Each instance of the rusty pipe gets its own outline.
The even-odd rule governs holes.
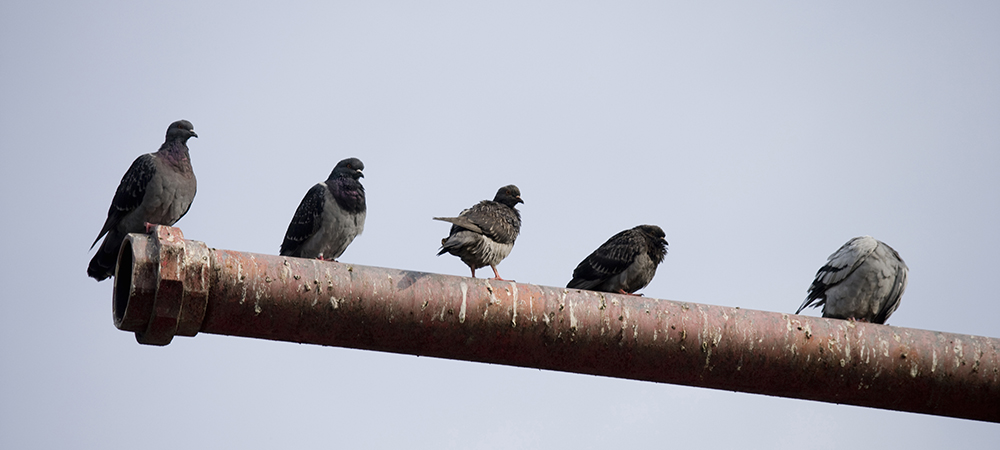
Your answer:
[[[312,260],[210,249],[203,242],[184,240],[179,229],[160,226],[150,235],[130,234],[122,247],[115,282],[113,305],[115,326],[134,333],[141,344],[167,345],[175,335],[192,336],[200,332],[439,357],[737,391],[987,421],[1000,422],[1000,339],[700,304]]]

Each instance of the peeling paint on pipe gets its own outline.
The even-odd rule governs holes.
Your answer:
[[[437,357],[694,386],[996,422],[1000,422],[1000,339],[612,294],[294,258],[210,249],[203,242],[184,240],[180,229],[158,226],[151,235],[129,234],[120,255],[113,302],[115,326],[135,333],[140,344],[167,345],[174,335],[192,336],[200,332]]]

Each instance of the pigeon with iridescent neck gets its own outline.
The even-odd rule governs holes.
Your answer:
[[[198,136],[194,131],[193,125],[188,120],[179,120],[169,125],[165,140],[157,152],[141,155],[134,161],[121,180],[111,204],[106,221],[92,247],[105,235],[105,239],[90,263],[87,271],[89,276],[101,281],[115,274],[119,249],[127,234],[145,232],[149,225],[172,225],[186,214],[196,193],[197,184],[191,163],[187,142],[189,138]]]
[[[280,255],[305,258],[315,258],[323,260],[335,260],[340,257],[357,236],[363,232],[366,216],[366,202],[365,191],[360,181],[363,176],[364,164],[357,158],[347,158],[337,164],[326,181],[318,183],[311,188],[300,203],[288,227],[280,249]]]

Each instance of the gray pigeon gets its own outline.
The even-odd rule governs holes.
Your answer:
[[[807,306],[817,307],[823,304],[823,317],[853,320],[883,324],[897,308],[907,283],[908,268],[896,251],[886,244],[869,236],[852,238],[828,258],[828,262],[818,270],[807,297],[796,313],[800,312]]]
[[[337,164],[325,182],[320,182],[311,188],[300,203],[287,229],[280,251],[280,255],[305,258],[317,258],[323,260],[335,260],[340,257],[355,238],[363,232],[366,215],[366,201],[364,188],[359,179],[363,177],[364,164],[358,158],[347,158]]]
[[[178,120],[168,127],[165,140],[157,152],[141,155],[132,164],[121,180],[109,209],[107,219],[91,249],[103,235],[108,234],[88,266],[88,275],[100,281],[114,275],[120,246],[128,233],[143,233],[147,224],[172,225],[186,214],[196,193],[197,184],[186,143],[190,137],[197,137],[192,124],[186,120]]]
[[[567,288],[580,289],[635,295],[634,292],[646,286],[654,277],[657,267],[663,260],[667,252],[667,244],[664,231],[657,225],[640,225],[614,235],[581,262],[574,271],[572,280],[567,284]]]
[[[433,219],[453,223],[448,237],[442,239],[442,246],[437,255],[448,253],[460,257],[462,261],[470,267],[474,279],[476,269],[489,265],[493,269],[496,280],[503,280],[498,273],[496,267],[511,251],[518,235],[521,223],[519,212],[515,207],[517,203],[523,203],[519,189],[514,185],[508,185],[500,188],[492,201],[484,200],[470,208],[462,211],[457,218],[434,217]]]

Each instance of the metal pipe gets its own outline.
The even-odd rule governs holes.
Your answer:
[[[192,336],[200,332],[439,357],[729,390],[995,422],[1000,422],[1000,339],[603,293],[303,259],[211,249],[201,242],[184,240],[179,229],[159,226],[149,235],[130,234],[121,250],[113,302],[116,327],[134,332],[140,344],[167,345],[174,335]]]

